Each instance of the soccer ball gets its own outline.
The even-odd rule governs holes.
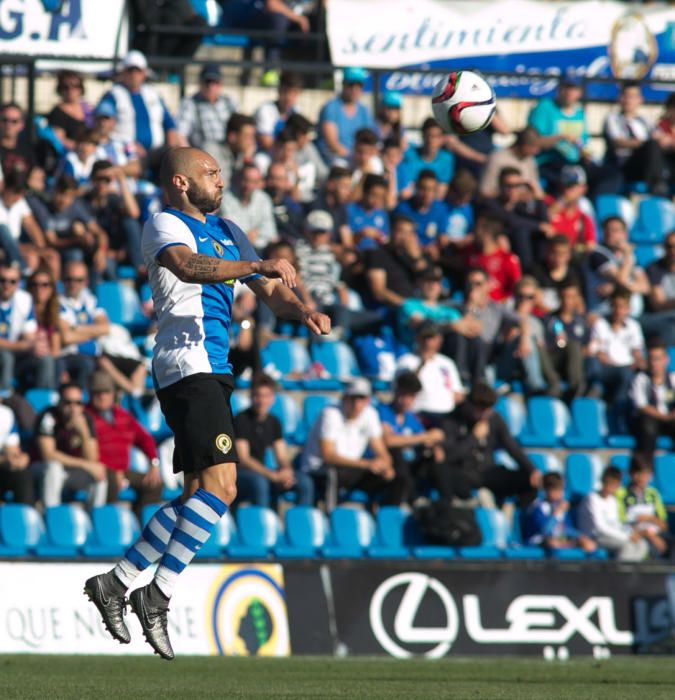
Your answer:
[[[485,129],[491,121],[494,115],[496,107],[496,99],[493,89],[483,76],[478,73],[470,71],[456,71],[443,78],[435,87],[432,96],[432,109],[435,118],[444,131],[457,134],[467,134]]]

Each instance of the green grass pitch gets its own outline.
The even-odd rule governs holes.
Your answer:
[[[675,660],[669,657],[627,657],[598,662],[587,658],[560,662],[518,658],[453,658],[436,661],[363,658],[343,659],[300,657],[286,659],[183,657],[169,663],[154,657],[128,657],[0,655],[0,696],[3,700],[37,698],[43,699],[92,698],[183,700],[258,698],[329,698],[430,700],[435,698],[470,699],[547,700],[551,699],[596,700],[672,700],[675,696]]]

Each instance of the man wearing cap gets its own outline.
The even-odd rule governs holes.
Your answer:
[[[100,370],[93,373],[90,380],[90,399],[85,411],[92,421],[98,442],[100,462],[104,464],[107,470],[108,488],[107,503],[115,503],[121,490],[129,484],[135,491],[134,511],[139,518],[143,507],[161,501],[162,485],[159,470],[159,461],[157,451],[152,437],[129,412],[123,409],[115,403],[115,384],[111,376],[105,372]],[[146,473],[141,473],[130,469],[131,450],[133,446],[144,454],[150,464]]]
[[[457,368],[453,360],[439,352],[443,343],[443,335],[439,326],[432,321],[425,321],[416,329],[416,353],[410,352],[400,357],[397,363],[397,373],[404,371],[415,372],[423,386],[413,405],[413,410],[421,415],[427,427],[438,426],[442,417],[454,410],[457,404],[463,400],[466,391],[462,384]]]
[[[319,117],[317,145],[325,161],[329,164],[340,160],[344,165],[349,159],[353,149],[356,132],[363,128],[373,128],[374,124],[372,116],[366,106],[359,102],[368,73],[362,68],[353,67],[344,69],[343,76],[343,85],[340,94],[328,101],[321,109]]]
[[[118,81],[101,99],[99,106],[106,104],[111,105],[118,119],[112,136],[126,143],[134,143],[141,157],[147,156],[150,167],[157,165],[164,146],[172,147],[186,145],[182,136],[177,132],[175,123],[158,91],[146,83],[148,65],[145,57],[140,51],[132,50],[123,59]]]
[[[236,101],[230,96],[222,94],[222,75],[219,66],[213,63],[209,63],[204,65],[201,71],[199,91],[190,97],[184,98],[181,102],[176,121],[178,131],[192,146],[202,148],[206,142],[217,142],[222,143],[225,139],[225,132],[227,123],[232,114],[237,111]]]
[[[556,98],[545,98],[537,102],[528,117],[528,125],[534,127],[540,135],[539,145],[542,151],[537,158],[541,174],[546,179],[555,183],[563,165],[579,163],[588,142],[588,135],[583,106],[580,102],[583,90],[580,78],[574,74],[568,73],[560,79]]]
[[[401,118],[402,96],[400,92],[392,91],[388,91],[383,94],[378,112],[375,129],[380,141],[384,142],[388,139],[393,139],[400,141],[405,151],[405,131],[401,123]]]
[[[303,81],[300,75],[288,72],[281,73],[278,91],[278,95],[276,100],[263,103],[254,113],[257,139],[261,149],[267,151],[271,151],[275,137],[284,127],[290,116],[294,114],[297,102],[303,87]]]
[[[370,403],[372,393],[371,384],[364,378],[360,377],[352,380],[345,389],[339,406],[325,406],[312,428],[302,453],[301,470],[319,479],[327,479],[326,502],[329,509],[336,505],[338,488],[355,489],[365,491],[372,495],[382,493],[381,504],[400,505],[406,482],[398,476],[392,466],[391,457],[384,443],[381,423],[376,410]]]

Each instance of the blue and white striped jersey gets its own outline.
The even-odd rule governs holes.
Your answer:
[[[184,245],[194,252],[231,261],[247,260],[258,261],[258,257],[243,231],[231,221],[207,214],[205,223],[168,206],[164,211],[150,217],[144,226],[142,240],[142,251],[147,268],[158,325],[153,356],[153,378],[157,388],[163,388],[195,373],[232,374],[232,367],[228,359],[229,345],[229,332],[235,280],[226,280],[217,284],[199,284],[182,282],[169,270],[159,265],[157,258],[170,246]],[[247,282],[256,279],[259,275],[251,275],[238,281]]]

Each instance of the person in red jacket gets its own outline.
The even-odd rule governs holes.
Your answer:
[[[478,267],[484,270],[488,277],[489,293],[490,297],[493,301],[500,302],[504,301],[512,296],[516,285],[522,274],[518,257],[509,251],[504,249],[504,233],[501,221],[488,213],[481,213],[477,219],[474,230],[474,243],[464,250],[466,270],[472,267]]]
[[[134,511],[138,517],[145,505],[161,502],[162,485],[159,469],[159,462],[153,438],[130,413],[115,404],[115,385],[113,379],[103,371],[97,371],[92,374],[90,382],[90,401],[86,409],[94,423],[99,445],[99,458],[108,470],[108,503],[117,502],[118,493],[128,484],[137,492],[137,498],[134,504]],[[146,455],[150,462],[150,469],[144,474],[130,470],[130,447],[137,447]]]

